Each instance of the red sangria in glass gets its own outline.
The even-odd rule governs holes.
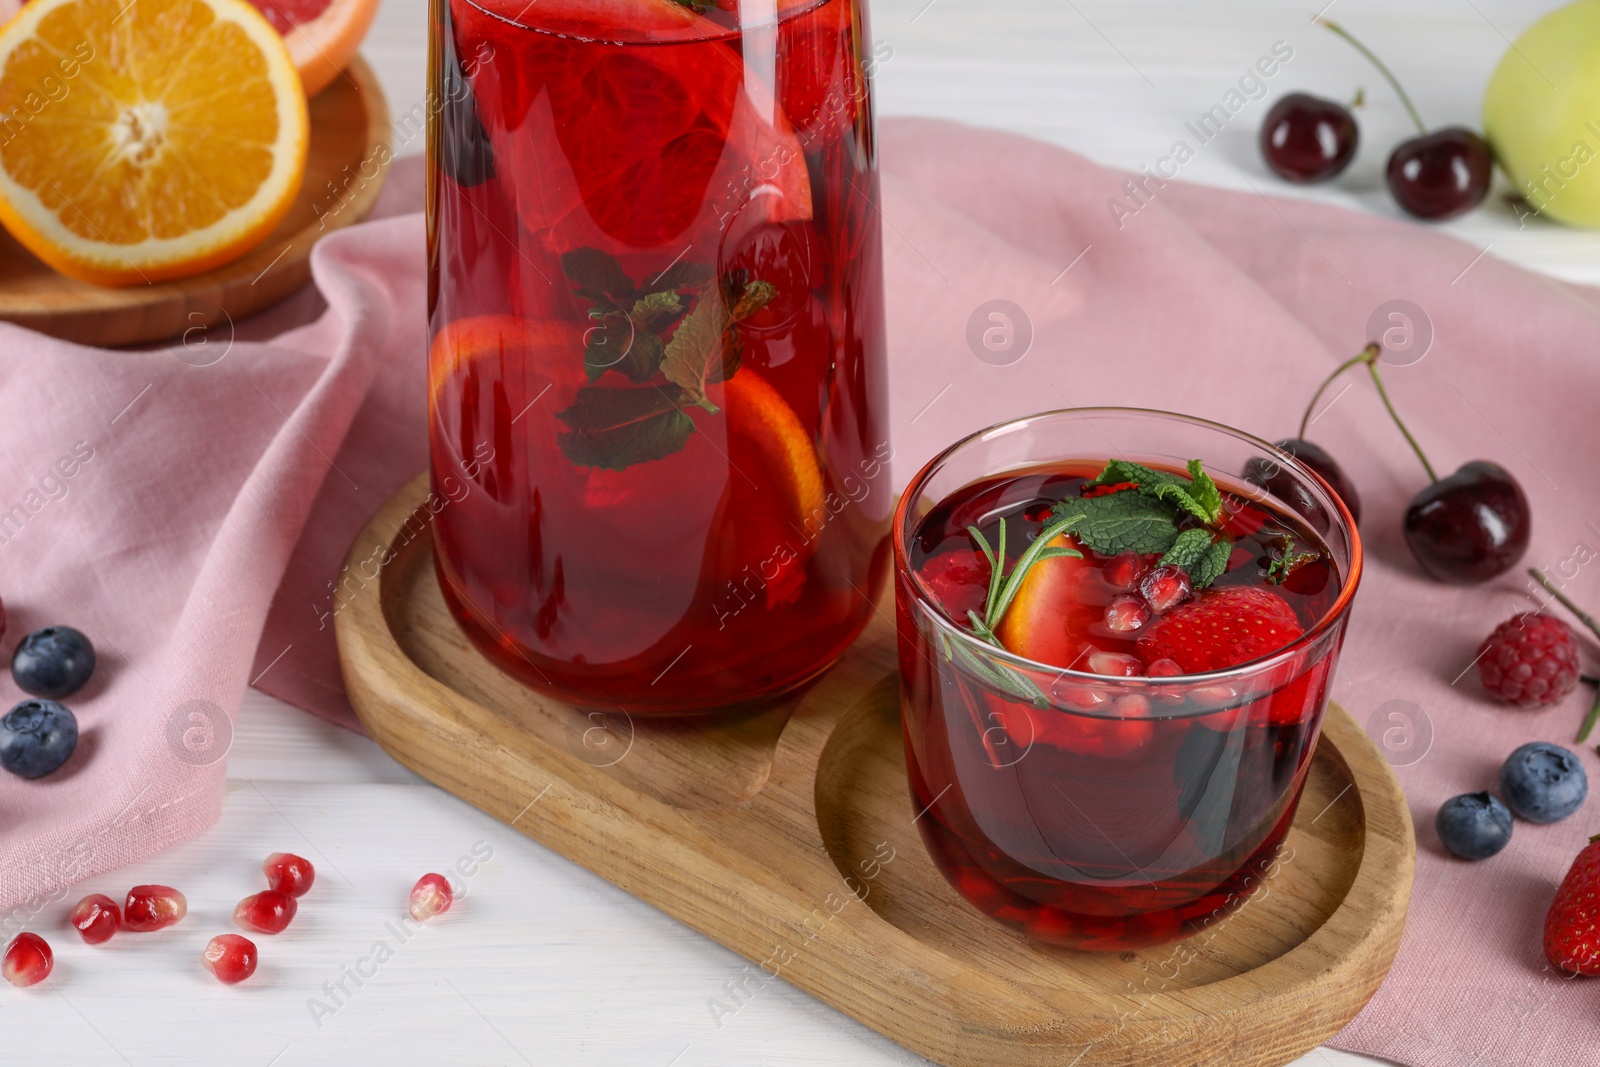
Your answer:
[[[1341,501],[1313,472],[1266,443],[1201,419],[1129,409],[1084,409],[1034,416],[971,436],[934,459],[907,488],[894,521],[899,662],[910,787],[922,837],[944,877],[978,910],[1038,940],[1079,949],[1118,951],[1181,938],[1243,895],[1251,877],[1270,865],[1292,822],[1319,731],[1362,556],[1356,529]]]
[[[450,609],[478,649],[529,686],[571,702],[643,713],[684,713],[735,705],[792,689],[827,667],[860,632],[888,569],[889,482],[878,193],[865,10],[854,0],[433,0],[428,171],[429,415],[437,576]]]

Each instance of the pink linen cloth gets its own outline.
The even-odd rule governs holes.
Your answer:
[[[227,329],[147,353],[91,351],[0,325],[0,583],[15,635],[50,622],[79,626],[95,640],[104,666],[74,701],[84,738],[67,771],[37,783],[0,777],[0,920],[16,926],[63,898],[66,885],[148,854],[205,828],[219,813],[230,724],[246,683],[353,727],[340,685],[330,622],[341,556],[367,515],[425,464],[423,225],[418,160],[396,164],[377,220],[327,237],[312,257],[317,288],[237,328],[229,349]],[[1149,180],[1132,193],[1126,176],[1036,141],[929,120],[894,120],[881,127],[896,484],[953,438],[993,422],[1051,407],[1115,404],[1188,411],[1271,438],[1290,436],[1317,381],[1366,342],[1373,310],[1399,298],[1423,308],[1435,335],[1425,359],[1387,370],[1391,393],[1440,469],[1487,457],[1511,469],[1534,501],[1535,533],[1526,563],[1547,567],[1577,600],[1600,609],[1600,496],[1591,470],[1599,459],[1600,293],[1530,274],[1427,228],[1305,203]],[[1422,577],[1399,536],[1400,513],[1425,476],[1360,378],[1318,418],[1311,435],[1338,456],[1363,495],[1367,567],[1334,695],[1362,723],[1403,700],[1432,747],[1398,771],[1419,828],[1417,879],[1405,941],[1388,983],[1333,1044],[1420,1067],[1589,1062],[1600,1043],[1600,982],[1562,980],[1541,959],[1541,922],[1557,881],[1600,821],[1595,806],[1553,827],[1521,823],[1502,855],[1474,866],[1447,857],[1432,828],[1432,814],[1449,795],[1493,787],[1500,760],[1528,739],[1571,744],[1584,696],[1536,713],[1490,703],[1467,668],[1483,635],[1529,601],[1520,571],[1478,588],[1446,587]],[[1032,331],[1031,347],[1012,363],[975,356],[968,326],[991,299],[1016,304]],[[1600,761],[1587,747],[1582,758],[1594,778]]]

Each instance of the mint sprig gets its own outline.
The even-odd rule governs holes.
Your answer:
[[[1296,551],[1295,540],[1285,533],[1280,553],[1269,560],[1264,577],[1269,584],[1281,585],[1300,567],[1318,558],[1320,554],[1314,551]]]
[[[587,384],[579,389],[572,404],[556,415],[569,428],[557,437],[564,454],[577,465],[619,470],[681,451],[696,426],[684,409],[696,405],[713,414],[719,410],[707,397],[707,385],[729,379],[741,366],[743,337],[733,325],[759,310],[777,293],[772,283],[738,277],[738,292],[724,294],[724,285],[713,284],[714,271],[704,264],[681,260],[652,278],[636,284],[615,256],[597,248],[579,248],[563,254],[560,261],[578,296],[588,301],[591,327],[585,334],[583,363]],[[619,374],[635,387],[607,384],[606,375]]]
[[[1085,486],[1090,488],[1116,486],[1112,492],[1063,500],[1052,510],[1056,519],[1079,518],[1072,532],[1079,541],[1103,556],[1125,553],[1161,554],[1161,564],[1171,563],[1185,568],[1193,590],[1205,589],[1226,571],[1233,544],[1219,529],[1226,516],[1221,490],[1197,459],[1187,463],[1188,477],[1114,458]]]

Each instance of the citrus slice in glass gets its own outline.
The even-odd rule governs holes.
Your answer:
[[[282,39],[252,5],[236,0],[33,0],[0,34],[0,219],[22,245],[61,273],[97,284],[124,285],[183,277],[226,263],[250,249],[275,227],[294,201],[305,168],[309,122],[302,86]]]

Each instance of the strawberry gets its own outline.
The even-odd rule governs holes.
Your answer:
[[[1579,854],[1558,889],[1546,918],[1543,941],[1546,958],[1558,970],[1585,975],[1600,976],[1600,835],[1596,835]]]
[[[990,567],[984,558],[974,549],[958,548],[931,556],[917,571],[917,576],[936,601],[953,620],[966,624],[969,611],[983,612],[990,578]]]
[[[1146,665],[1165,658],[1173,660],[1188,674],[1227,669],[1272,654],[1302,635],[1303,629],[1291,605],[1275,591],[1258,587],[1232,587],[1204,591],[1195,598],[1162,615],[1137,639],[1137,650]]]

